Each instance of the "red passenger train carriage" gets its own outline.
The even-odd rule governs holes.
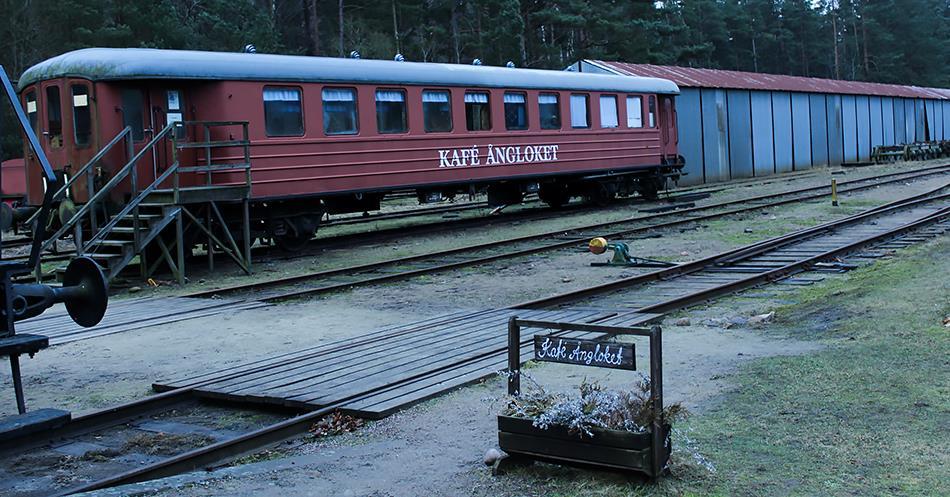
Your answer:
[[[674,100],[679,88],[667,80],[497,67],[240,53],[98,48],[65,53],[28,69],[18,81],[23,105],[54,167],[68,178],[128,125],[132,131],[134,153],[167,125],[183,121],[247,122],[250,160],[250,209],[254,235],[308,239],[324,213],[357,212],[378,209],[380,198],[395,190],[414,189],[422,202],[446,198],[458,193],[486,190],[493,205],[519,202],[525,193],[536,191],[547,204],[562,205],[574,196],[602,199],[638,192],[650,197],[679,175],[683,164],[677,153]],[[168,145],[149,151],[138,165],[138,176],[144,184],[162,173],[176,155],[170,139]],[[168,135],[179,143],[206,138],[223,145],[239,139],[240,127],[218,126],[202,137],[198,127],[185,126]],[[225,146],[205,151],[178,147],[178,160],[197,164],[223,162],[240,157],[242,148]],[[27,153],[28,204],[40,205],[45,188],[37,162]],[[118,148],[109,152],[95,170],[100,184],[128,159]],[[212,174],[214,186],[243,183],[243,173],[223,169]],[[80,205],[87,197],[85,181],[74,182],[69,197]],[[203,184],[205,178],[182,178],[184,184]],[[118,206],[125,200],[119,188],[111,200]]]

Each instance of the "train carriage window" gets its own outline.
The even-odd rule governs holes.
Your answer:
[[[375,94],[378,132],[382,134],[393,133],[403,133],[408,130],[407,121],[406,94],[401,90],[377,90]]]
[[[122,103],[123,125],[127,127],[131,127],[131,133],[134,141],[141,141],[144,137],[144,111],[143,96],[141,91],[136,89],[124,89],[122,92]]]
[[[649,127],[653,128],[655,125],[656,101],[654,96],[650,95],[648,101],[648,119]]]
[[[342,88],[326,88],[322,91],[324,130],[327,135],[357,134],[358,130],[357,102],[355,90]]]
[[[540,123],[542,129],[561,129],[561,121],[558,95],[553,93],[541,93],[538,98]]]
[[[600,112],[601,128],[615,128],[619,126],[617,103],[616,95],[600,95]]]
[[[301,90],[297,88],[281,87],[263,87],[263,97],[265,120],[265,128],[267,136],[273,137],[290,136],[302,136],[304,132],[304,127],[302,111]]]
[[[627,123],[627,128],[643,128],[642,107],[642,98],[638,96],[627,96],[626,99]]]
[[[422,92],[423,113],[425,132],[448,132],[453,130],[449,91],[437,90],[427,90]]]
[[[524,130],[528,128],[526,105],[526,96],[522,93],[508,92],[504,94],[504,103],[506,130]]]
[[[62,145],[62,118],[59,86],[48,86],[46,90],[47,126],[48,139],[52,148],[60,148]]]
[[[88,88],[84,85],[71,85],[72,99],[74,137],[76,148],[82,148],[89,145],[91,136],[91,115]]]
[[[584,94],[572,94],[570,98],[571,116],[571,124],[573,128],[589,128],[590,126],[588,99],[588,95]]]
[[[26,109],[29,122],[31,127],[35,132],[37,129],[37,112],[38,110],[36,98],[36,93],[32,90],[25,95]]]
[[[491,123],[489,101],[489,95],[485,92],[466,92],[464,97],[465,105],[467,129],[470,131],[491,130]]]

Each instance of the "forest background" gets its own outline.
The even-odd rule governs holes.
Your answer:
[[[339,57],[358,51],[363,58],[391,59],[398,53],[411,61],[470,63],[476,58],[488,65],[503,65],[510,61],[519,67],[558,69],[585,58],[941,87],[950,88],[950,0],[685,0],[671,1],[591,0],[0,0],[0,62],[13,80],[33,64],[66,51],[95,46],[239,51],[252,43],[258,52]],[[19,134],[6,125],[2,131],[2,157],[19,156]]]

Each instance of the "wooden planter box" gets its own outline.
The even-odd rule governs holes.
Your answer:
[[[530,419],[498,415],[499,447],[508,454],[553,462],[570,464],[588,467],[597,467],[644,473],[655,479],[667,464],[671,452],[670,425],[663,426],[662,441],[659,464],[653,464],[653,436],[651,432],[642,433],[594,428],[592,437],[571,433],[567,428],[555,426],[544,429],[534,427]]]

